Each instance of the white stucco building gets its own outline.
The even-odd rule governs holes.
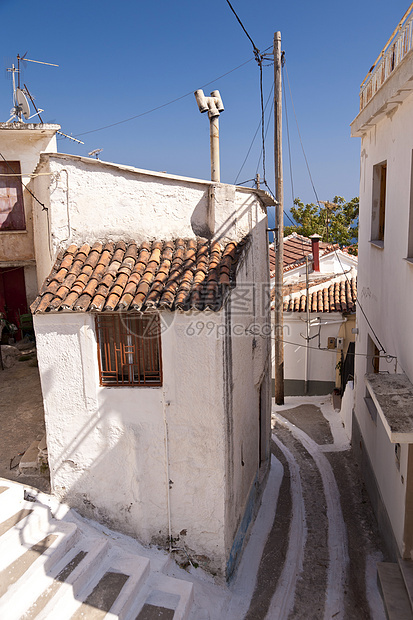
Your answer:
[[[269,279],[266,206],[274,203],[265,192],[147,171],[69,155],[43,154],[31,188],[49,210],[37,210],[34,219],[36,261],[44,286],[32,306],[44,403],[52,490],[55,495],[87,515],[147,542],[181,547],[204,567],[227,576],[234,572],[269,469],[270,409]]]
[[[39,161],[40,151],[56,151],[56,132],[60,129],[60,125],[48,124],[0,123],[0,314],[10,322],[19,327],[19,316],[28,312],[28,307],[36,297],[38,290],[38,277],[34,244],[33,213],[41,207],[26,188]]]
[[[410,13],[363,83],[360,94],[360,112],[351,125],[352,136],[361,137],[358,299],[362,308],[357,310],[356,367],[356,398],[352,432],[354,449],[361,462],[364,475],[382,531],[394,556],[413,559],[413,419],[413,334],[412,323],[413,291],[413,135],[410,129],[413,121],[413,76],[412,17]]]
[[[343,373],[345,364],[353,361],[352,350],[355,337],[351,330],[355,325],[355,309],[357,269],[357,257],[341,250],[336,246],[323,242],[315,235],[313,239],[294,233],[284,238],[283,287],[284,357],[284,392],[286,396],[331,394],[335,388],[341,391],[350,372]],[[270,267],[273,267],[274,250],[270,247]],[[307,314],[307,269],[308,271],[308,290],[309,310]],[[305,265],[308,258],[308,269]]]

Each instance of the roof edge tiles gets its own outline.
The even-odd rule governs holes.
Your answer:
[[[32,314],[68,312],[123,312],[130,311],[141,312],[158,309],[179,310],[207,310],[218,311],[223,305],[228,293],[236,284],[236,273],[240,258],[249,241],[248,236],[238,242],[231,241],[223,245],[200,238],[144,242],[139,245],[134,242],[103,243],[98,241],[92,245],[84,244],[80,247],[73,245],[59,252],[54,266],[31,307]]]
[[[323,287],[319,285],[309,288],[309,306],[310,312],[325,313],[337,312],[342,313],[353,313],[356,311],[357,295],[357,279],[353,278],[349,279],[341,277],[330,281],[330,285]],[[292,287],[287,285],[283,287],[284,294],[283,297],[283,312],[306,312],[307,308],[307,298],[305,285],[291,293]]]

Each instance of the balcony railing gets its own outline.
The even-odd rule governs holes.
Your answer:
[[[360,111],[362,111],[387,79],[408,53],[413,47],[413,3],[412,3],[376,60],[360,87]]]

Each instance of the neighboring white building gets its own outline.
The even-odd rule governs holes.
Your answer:
[[[19,326],[19,316],[28,312],[28,307],[37,295],[38,285],[34,243],[33,214],[37,209],[42,209],[26,188],[37,165],[41,151],[56,151],[56,132],[60,129],[60,125],[13,123],[0,123],[0,312],[9,322]]]
[[[360,112],[351,125],[351,135],[361,137],[359,266],[358,297],[361,308],[357,315],[358,335],[356,341],[356,398],[352,432],[354,449],[359,458],[382,531],[393,553],[409,559],[413,558],[413,316],[413,135],[411,130],[413,121],[413,77],[412,16],[411,12],[362,85],[360,96]]]
[[[352,351],[355,335],[351,332],[355,325],[355,311],[357,267],[357,258],[340,249],[336,246],[319,241],[319,237],[310,238],[294,233],[284,238],[284,284],[283,291],[284,311],[283,315],[284,327],[284,392],[286,396],[307,394],[312,395],[331,394],[336,387],[341,392],[349,375],[348,364],[352,365],[354,358]],[[307,314],[307,278],[306,257],[308,261],[308,287],[309,311]],[[273,271],[274,250],[270,247],[270,267]]]
[[[32,306],[44,403],[52,492],[85,514],[147,542],[181,547],[208,569],[229,576],[238,562],[247,532],[256,512],[270,463],[270,412],[269,277],[266,206],[274,203],[265,192],[147,171],[69,155],[43,154],[32,185],[33,193],[46,204],[48,211],[37,210],[34,223],[37,266],[46,283]]]

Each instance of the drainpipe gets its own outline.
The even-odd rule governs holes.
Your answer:
[[[219,113],[224,111],[223,103],[220,94],[218,90],[212,91],[210,97],[205,97],[204,93],[202,89],[198,89],[194,93],[200,112],[203,113],[207,112],[210,120],[210,143],[211,165],[211,181],[220,182],[220,171],[219,148]]]
[[[322,237],[317,234],[314,234],[310,236],[310,238],[312,243],[313,265],[313,271],[316,272],[320,272],[319,253],[319,243]]]

